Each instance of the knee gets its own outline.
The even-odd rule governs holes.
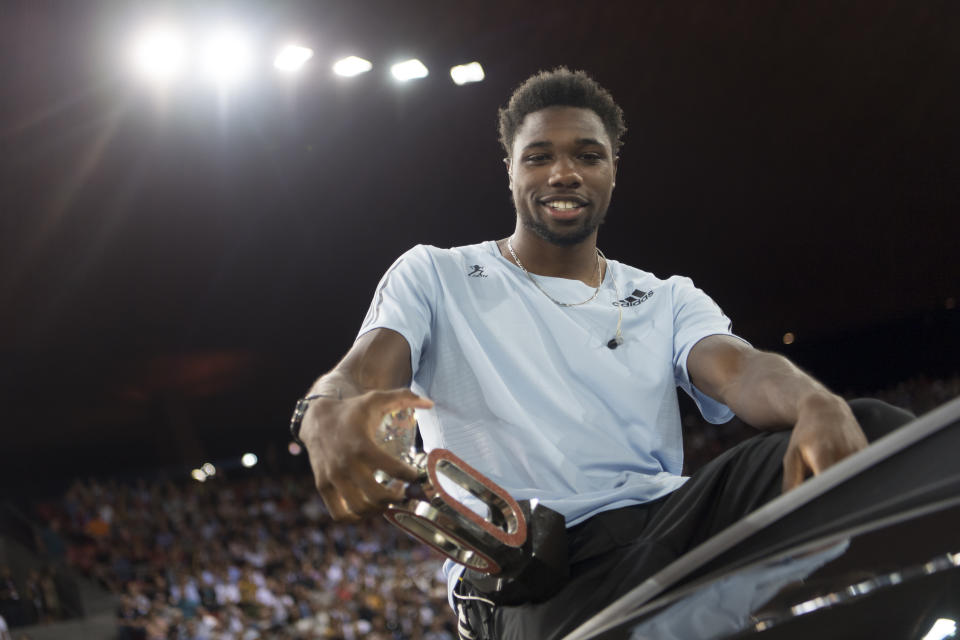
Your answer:
[[[878,399],[870,398],[859,398],[847,401],[856,418],[863,429],[869,441],[873,441],[893,431],[903,425],[915,419],[915,415],[909,411],[896,407]]]

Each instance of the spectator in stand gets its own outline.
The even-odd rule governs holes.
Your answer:
[[[61,619],[63,614],[60,604],[60,599],[56,583],[56,569],[52,566],[47,566],[42,573],[40,580],[42,595],[46,617],[43,622],[50,622]]]
[[[29,619],[26,604],[23,600],[20,590],[13,579],[12,572],[9,566],[3,565],[0,569],[0,614],[11,627],[21,626],[28,623]]]
[[[451,633],[444,627],[440,618],[434,618],[433,622],[431,623],[428,631],[423,635],[423,640],[455,640]]]
[[[36,539],[36,544],[42,555],[55,563],[62,561],[66,558],[66,543],[61,535],[62,523],[58,516],[50,520],[40,527]]]
[[[138,609],[136,598],[127,592],[121,595],[117,613],[118,635],[118,640],[145,640],[146,636],[145,621],[146,614],[149,612],[149,608],[142,611]]]
[[[47,613],[44,601],[40,572],[35,569],[30,569],[24,584],[24,601],[26,613],[26,620],[27,624],[35,624],[46,618]]]

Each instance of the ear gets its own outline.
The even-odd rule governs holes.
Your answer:
[[[512,168],[511,158],[506,156],[503,160],[506,167],[508,176],[508,189],[512,191],[513,187]]]

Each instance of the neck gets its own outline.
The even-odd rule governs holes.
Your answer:
[[[597,286],[597,262],[596,231],[582,242],[568,246],[562,246],[551,243],[519,226],[509,240],[527,272],[539,275],[580,280],[589,286]],[[507,247],[507,238],[498,243],[505,258],[514,262]],[[605,271],[605,263],[601,268]]]

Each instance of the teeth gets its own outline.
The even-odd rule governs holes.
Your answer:
[[[578,202],[570,201],[552,201],[547,203],[549,207],[560,210],[566,210],[578,208],[582,205]]]

